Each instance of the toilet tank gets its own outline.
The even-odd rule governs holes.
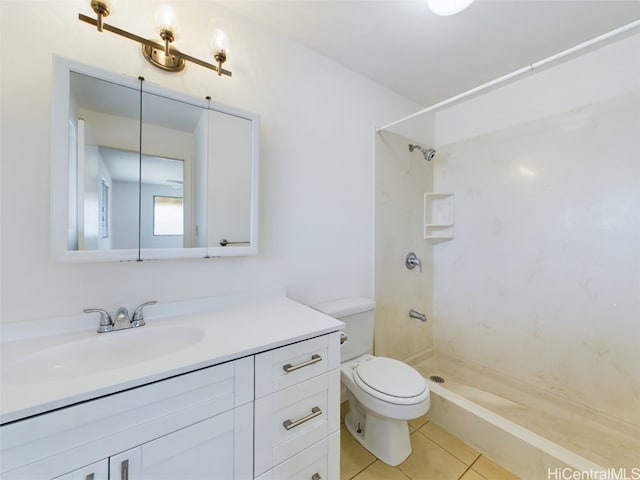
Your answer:
[[[344,331],[348,339],[341,347],[341,363],[366,353],[373,353],[374,319],[375,302],[371,299],[362,297],[350,297],[324,302],[312,307],[317,310],[341,321],[345,323],[345,327]]]

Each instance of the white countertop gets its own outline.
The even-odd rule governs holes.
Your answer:
[[[59,325],[58,333],[34,336],[33,325],[3,325],[1,350],[2,362],[0,400],[0,423],[4,424],[23,418],[191,371],[225,362],[342,329],[343,323],[306,306],[285,297],[283,293],[272,292],[259,295],[240,295],[154,306],[145,308],[146,326],[138,328],[100,334],[96,333],[99,318],[96,314],[94,325],[85,317],[75,317],[66,323],[59,320],[46,322],[47,330]],[[20,363],[44,352],[57,351],[63,352],[69,342],[84,342],[88,340],[90,345],[112,345],[121,337],[124,343],[135,338],[126,335],[137,335],[136,342],[145,347],[134,352],[114,351],[113,355],[124,355],[110,362],[109,357],[93,372],[67,378],[63,375],[58,378],[40,375],[41,379],[23,378],[15,374]],[[147,360],[144,354],[147,350],[144,342],[173,331],[198,334],[189,336],[188,345],[167,354],[155,350],[155,357]],[[132,355],[133,361],[129,363],[127,355]],[[77,325],[82,325],[82,330],[74,329]],[[153,345],[149,344],[149,351],[153,351]]]

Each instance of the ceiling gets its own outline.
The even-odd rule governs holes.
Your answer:
[[[587,0],[478,0],[460,14],[440,18],[429,11],[424,0],[229,0],[221,3],[226,7],[274,30],[357,72],[424,107],[431,105],[632,22],[640,18],[640,0]]]

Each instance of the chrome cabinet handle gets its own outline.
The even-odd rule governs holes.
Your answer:
[[[129,478],[129,461],[128,459],[121,462],[121,480],[128,480]]]
[[[305,362],[300,363],[296,365],[288,364],[283,365],[283,369],[288,373],[322,361],[322,357],[317,354],[313,354],[311,359]]]
[[[322,477],[321,477],[319,473],[314,473],[312,477],[311,476],[311,480],[321,480]]]
[[[322,413],[321,409],[317,406],[314,406],[310,414],[296,421],[292,421],[289,419],[283,422],[283,427],[288,431],[316,417],[321,415]]]
[[[95,476],[95,474],[93,473],[89,473],[91,474],[86,475],[85,480],[94,480]]]

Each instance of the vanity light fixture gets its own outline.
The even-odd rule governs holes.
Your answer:
[[[155,16],[156,28],[161,40],[149,40],[111,25],[104,23],[104,18],[111,13],[115,0],[91,0],[90,4],[97,17],[96,19],[82,14],[78,15],[79,20],[95,26],[99,32],[105,30],[137,42],[141,44],[143,56],[153,65],[166,71],[177,72],[184,69],[186,60],[217,72],[219,76],[232,76],[232,72],[223,68],[223,64],[228,58],[228,35],[219,28],[214,28],[211,44],[213,50],[212,54],[217,64],[215,65],[201,60],[181,52],[171,45],[178,35],[180,28],[177,17],[170,6],[164,5],[158,9]]]

